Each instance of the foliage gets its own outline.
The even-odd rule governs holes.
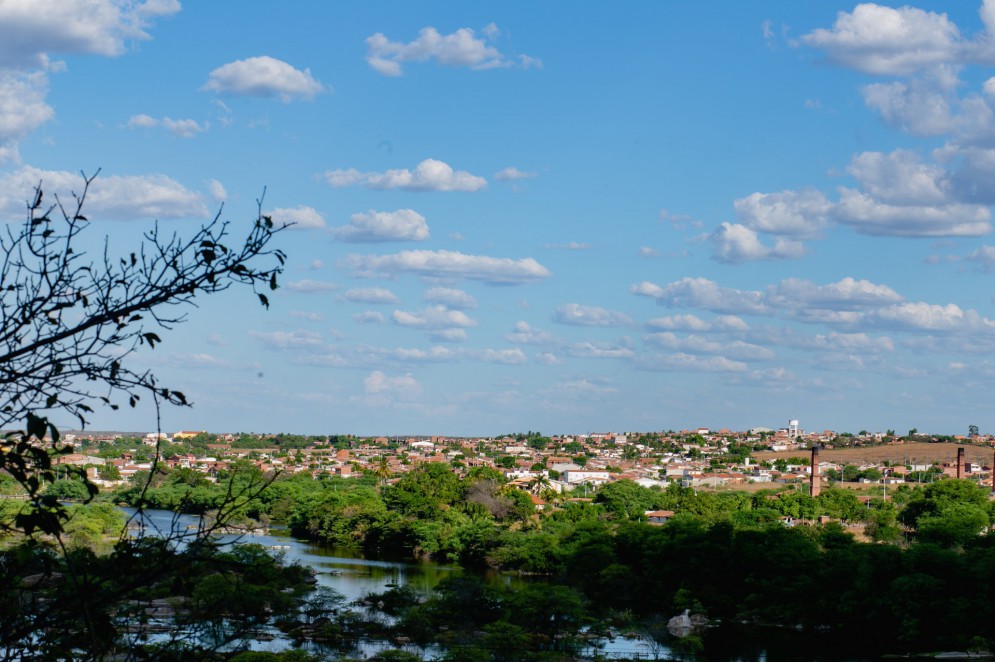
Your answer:
[[[50,534],[59,533],[67,514],[57,500],[44,494],[44,483],[54,482],[51,455],[70,451],[46,416],[56,413],[70,414],[84,426],[95,405],[102,404],[116,410],[122,400],[134,407],[141,397],[149,397],[155,403],[188,404],[183,393],[160,385],[152,373],[134,365],[131,357],[142,347],[153,348],[162,341],[158,332],[184,320],[174,307],[193,304],[197,297],[222,291],[233,285],[249,286],[268,307],[268,299],[261,289],[275,289],[284,260],[283,253],[268,246],[277,230],[270,219],[259,214],[244,242],[231,245],[229,226],[219,216],[184,239],[152,229],[134,251],[117,259],[106,251],[93,261],[83,249],[90,223],[82,212],[92,177],[83,179],[82,192],[71,201],[45,202],[41,185],[36,189],[23,226],[10,225],[0,239],[0,405],[0,427],[6,429],[24,420],[24,430],[7,434],[0,442],[0,466],[28,492],[32,506],[20,515],[15,525],[28,534],[37,529]],[[258,261],[271,258],[275,263],[259,268]]]

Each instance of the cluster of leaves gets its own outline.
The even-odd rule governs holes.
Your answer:
[[[173,623],[165,638],[177,646],[167,647],[161,639],[157,649],[185,650],[195,658],[210,639],[209,649],[225,646],[251,635],[252,628],[296,609],[310,589],[310,571],[300,566],[283,564],[259,546],[245,545],[226,551],[207,544],[194,544],[181,549],[158,537],[120,541],[109,555],[97,555],[82,546],[60,555],[33,544],[20,545],[0,554],[0,591],[8,598],[0,603],[0,658],[93,659],[124,654],[138,656],[155,620]],[[165,611],[168,615],[149,616]],[[210,630],[211,638],[201,636]]]

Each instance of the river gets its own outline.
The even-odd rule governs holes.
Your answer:
[[[295,538],[284,529],[273,526],[267,534],[224,535],[217,538],[222,543],[256,543],[268,548],[289,562],[298,562],[314,569],[319,585],[334,589],[350,601],[397,586],[410,586],[426,594],[445,577],[464,572],[459,566],[426,562],[421,563],[368,560],[343,550]],[[707,630],[703,637],[709,660],[760,661],[787,659],[819,659],[833,662],[866,659],[825,634],[799,632],[789,629],[748,631],[736,625]],[[590,659],[597,653],[601,659],[678,659],[677,654],[668,647],[656,644],[647,638],[618,636],[597,640],[586,653]],[[161,510],[145,510],[144,519],[147,534],[194,537],[199,521],[198,516],[177,514]],[[282,650],[290,645],[279,637],[272,642],[259,642],[252,647],[260,650]],[[362,654],[371,655],[385,648],[397,647],[384,642],[368,642],[359,648]],[[531,581],[527,578],[503,574],[489,575],[489,580],[506,584]],[[441,650],[407,646],[408,650],[429,659],[439,654]],[[122,508],[129,517],[136,513],[133,508]]]

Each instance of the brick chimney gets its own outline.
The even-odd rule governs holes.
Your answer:
[[[817,444],[812,446],[811,451],[810,491],[810,495],[814,498],[819,496],[821,489],[821,479],[819,467],[819,447]]]
[[[963,447],[959,447],[957,450],[956,478],[960,479],[963,478],[964,460],[964,456],[965,450]]]

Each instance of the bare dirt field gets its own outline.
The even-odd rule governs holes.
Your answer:
[[[992,447],[947,443],[897,443],[873,447],[833,449],[821,449],[819,460],[845,464],[881,463],[888,461],[893,464],[930,464],[934,462],[955,462],[958,448],[963,447],[965,451],[965,461],[992,467],[995,452]],[[753,458],[759,461],[772,461],[780,458],[799,457],[809,457],[810,451],[806,450],[775,452],[757,452],[752,454]]]

